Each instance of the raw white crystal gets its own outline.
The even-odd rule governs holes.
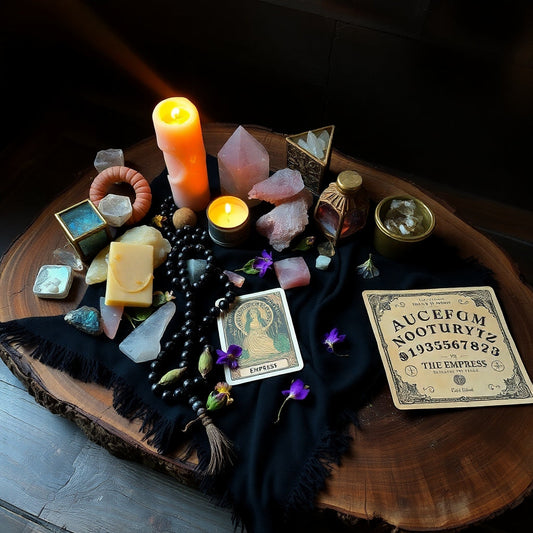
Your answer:
[[[151,315],[119,344],[119,350],[136,363],[146,362],[155,359],[160,351],[160,341],[168,324],[175,313],[176,307],[173,302],[167,302]]]
[[[389,209],[384,218],[383,222],[385,226],[389,231],[398,235],[410,235],[414,236],[422,233],[424,229],[423,224],[423,216],[419,213],[415,202],[410,199],[392,199]]]
[[[53,251],[53,256],[55,260],[59,263],[63,265],[70,266],[73,270],[78,271],[82,271],[84,267],[82,262],[78,256],[74,253],[64,248],[58,248]]]
[[[315,265],[315,267],[319,270],[327,270],[331,262],[331,257],[330,257],[323,255],[319,255],[316,260]]]
[[[124,157],[122,149],[108,149],[97,152],[94,162],[94,165],[97,171],[101,172],[107,168],[115,166],[124,166]]]
[[[110,226],[116,227],[120,227],[130,219],[132,214],[132,206],[130,198],[127,196],[112,194],[108,194],[98,203],[98,210],[102,215]]]
[[[100,313],[102,321],[103,329],[106,336],[111,339],[115,338],[118,328],[120,324],[123,312],[123,306],[107,306],[105,303],[105,297],[100,297]]]
[[[311,131],[308,132],[306,141],[302,137],[298,141],[298,145],[305,150],[319,159],[324,159],[327,148],[329,141],[329,134],[327,130],[323,130],[317,138],[315,133]]]

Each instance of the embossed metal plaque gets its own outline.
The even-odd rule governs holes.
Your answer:
[[[386,372],[394,403],[398,409],[428,409],[533,403],[533,387],[505,321],[494,291],[491,287],[454,288],[398,291],[364,291],[363,296]]]

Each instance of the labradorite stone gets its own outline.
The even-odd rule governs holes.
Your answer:
[[[83,306],[79,308],[71,311],[65,315],[64,319],[67,323],[84,332],[91,335],[99,335],[103,332],[103,328],[100,317],[100,313],[95,307]]]

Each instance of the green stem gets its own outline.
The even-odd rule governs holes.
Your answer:
[[[277,417],[277,418],[274,423],[278,423],[280,420],[281,413],[283,408],[289,399],[291,399],[291,397],[289,394],[284,400],[278,412]]]

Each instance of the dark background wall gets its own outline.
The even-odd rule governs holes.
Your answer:
[[[343,152],[413,179],[434,182],[530,209],[530,182],[533,148],[533,3],[525,1],[363,0],[231,0],[227,1],[127,0],[5,0],[0,8],[1,26],[0,47],[2,102],[2,174],[0,193],[8,194],[11,186],[25,183],[25,169],[55,172],[55,179],[32,192],[41,199],[66,187],[80,166],[89,167],[97,149],[126,146],[153,134],[150,111],[161,98],[175,93],[189,96],[198,105],[204,120],[262,125],[282,133],[296,133],[329,124],[336,124],[334,146]]]

